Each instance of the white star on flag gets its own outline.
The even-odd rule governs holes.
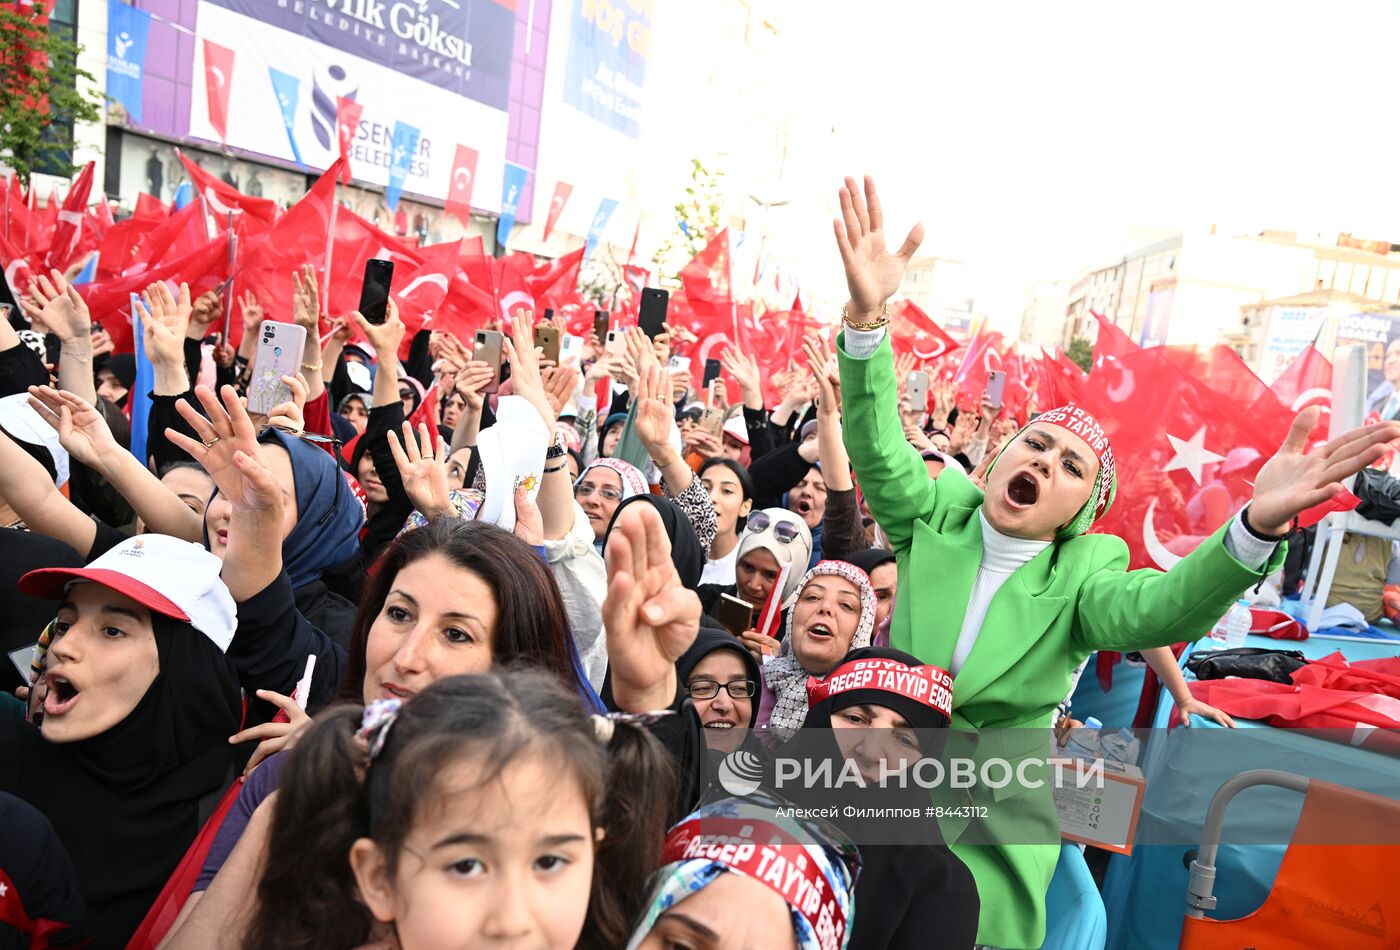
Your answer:
[[[0,883],[0,899],[7,895],[7,887],[4,883]]]
[[[1176,453],[1164,468],[1164,473],[1180,469],[1186,470],[1197,484],[1201,484],[1202,468],[1209,463],[1225,461],[1225,457],[1210,451],[1204,448],[1205,427],[1201,426],[1189,440],[1183,440],[1169,434],[1166,435]]]

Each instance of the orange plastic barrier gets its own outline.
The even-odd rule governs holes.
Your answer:
[[[1270,950],[1277,948],[1344,948],[1348,950],[1376,950],[1400,948],[1400,889],[1395,882],[1400,869],[1400,844],[1366,844],[1373,840],[1395,841],[1400,821],[1400,803],[1315,779],[1310,784],[1297,825],[1265,904],[1252,914],[1231,921],[1186,917],[1180,947],[1184,950]]]

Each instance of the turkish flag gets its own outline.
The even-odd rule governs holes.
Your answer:
[[[338,158],[298,202],[282,216],[266,235],[252,248],[239,264],[239,283],[243,289],[253,292],[269,319],[290,322],[292,318],[293,271],[308,262],[319,270],[324,267],[336,181],[341,173],[342,163]],[[232,321],[230,342],[237,346],[242,336],[242,319]],[[241,316],[241,300],[236,302]],[[331,312],[346,312],[335,309],[332,303]],[[340,217],[350,217],[346,210]]]
[[[1093,352],[1093,366],[1097,367],[1105,358],[1122,356],[1140,349],[1127,335],[1124,331],[1097,312],[1091,311],[1091,315],[1098,324],[1099,329]]]
[[[1255,419],[1223,395],[1183,373],[1157,350],[1139,350],[1108,360],[1090,375],[1087,390],[1077,401],[1098,419],[1113,443],[1119,482],[1117,502],[1092,531],[1118,535],[1128,543],[1132,567],[1168,568],[1238,512],[1253,494],[1252,482],[1259,469],[1277,449],[1280,441]]]
[[[1087,387],[1089,378],[1080,368],[1061,351],[1056,350],[1042,358],[1042,365],[1047,387],[1042,404],[1048,407],[1080,402]]]
[[[573,186],[560,181],[556,185],[544,227],[543,238],[547,242],[573,190]]]
[[[470,226],[471,200],[478,160],[478,152],[464,145],[457,144],[445,204],[445,210],[456,215],[465,226]]]
[[[235,52],[206,38],[203,42],[208,118],[211,124],[219,135],[221,142],[227,142],[228,111]]]
[[[181,257],[201,248],[211,239],[208,229],[207,220],[200,202],[191,202],[149,231],[140,242],[134,253],[134,260],[144,262],[149,266],[174,257]]]
[[[349,159],[350,148],[363,113],[363,105],[355,100],[337,96],[337,130],[340,156],[344,161],[342,179],[343,184],[350,184],[353,178]]]
[[[1311,406],[1316,405],[1322,409],[1319,425],[1312,435],[1313,440],[1326,440],[1330,429],[1332,365],[1315,347],[1310,345],[1290,362],[1274,381],[1271,388],[1278,401],[1292,413],[1299,413]]]
[[[0,212],[3,216],[4,226],[0,231],[13,246],[28,251],[30,240],[32,214],[26,203],[26,199],[18,178],[12,173],[5,187],[3,208]]]
[[[205,171],[182,153],[177,153],[198,195],[201,196],[222,231],[231,213],[233,217],[235,232],[243,242],[247,242],[268,232],[278,218],[279,211],[275,201],[246,195],[217,177]]]
[[[954,376],[954,380],[957,384],[957,397],[961,406],[977,407],[986,389],[989,373],[1003,370],[1005,359],[1005,348],[1001,333],[994,331],[984,331],[968,342],[966,352]]]
[[[400,288],[394,294],[406,332],[400,346],[400,358],[407,358],[415,334],[423,327],[432,324],[435,330],[435,314],[448,295],[451,279],[458,271],[457,261],[461,240],[432,246],[423,250],[424,261],[411,271],[401,276],[396,272],[396,282]]]
[[[698,317],[705,319],[719,317],[732,324],[731,261],[728,227],[718,233],[681,271],[679,275],[688,300]]]
[[[571,304],[581,304],[576,288],[585,248],[581,247],[576,250],[535,268],[525,281],[527,289],[541,309],[550,308],[559,312]]]
[[[72,263],[79,249],[79,240],[83,230],[83,221],[93,181],[95,162],[89,162],[78,175],[69,190],[60,209],[55,200],[55,196],[50,195],[49,208],[57,214],[58,221],[49,245],[45,263],[47,267],[64,270]]]
[[[937,359],[961,346],[913,302],[906,299],[891,307],[890,326],[891,341],[895,354],[910,353],[921,364]],[[796,302],[793,309],[798,310]]]
[[[220,233],[204,246],[182,257],[164,260],[105,281],[98,281],[78,286],[78,290],[88,305],[94,321],[102,323],[112,340],[115,352],[121,353],[133,351],[130,294],[142,292],[149,284],[159,281],[188,282],[192,300],[207,291],[214,289],[227,277],[227,235]]]
[[[21,249],[14,243],[5,238],[3,229],[0,229],[0,268],[3,272],[4,279],[16,301],[27,291],[29,282],[35,269]]]

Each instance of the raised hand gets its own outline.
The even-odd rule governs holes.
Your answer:
[[[635,431],[654,460],[664,457],[667,453],[671,428],[674,423],[674,412],[661,368],[653,362],[641,373],[636,394],[637,408],[635,418]]]
[[[639,373],[651,364],[660,365],[650,338],[639,327],[630,327],[625,334],[627,353]]]
[[[245,292],[240,299],[241,307],[241,313],[245,334],[255,334],[264,318],[264,310],[254,293],[250,290]]]
[[[705,429],[696,427],[683,434],[684,451],[688,454],[695,453],[704,458],[716,457],[722,454],[722,444],[720,439]]]
[[[207,334],[208,328],[222,313],[221,298],[218,292],[214,290],[210,290],[201,295],[194,301],[187,330],[192,338],[203,339]]]
[[[267,425],[299,434],[305,430],[304,407],[309,391],[308,383],[300,372],[294,376],[284,375],[280,379],[289,387],[292,399],[272,407],[267,417]]]
[[[456,512],[449,495],[450,488],[446,465],[448,446],[439,439],[436,447],[427,425],[420,423],[416,442],[411,424],[405,420],[403,424],[402,444],[397,434],[392,431],[388,433],[389,445],[400,474],[405,492],[418,510],[426,517],[451,516]]]
[[[1311,452],[1306,452],[1309,435],[1316,426],[1320,413],[1319,407],[1310,407],[1295,418],[1288,435],[1278,452],[1261,467],[1254,481],[1254,494],[1248,509],[1249,524],[1262,534],[1280,536],[1288,532],[1294,518],[1303,511],[1330,499],[1342,490],[1343,481],[1384,456],[1389,448],[1386,443],[1400,439],[1400,422],[1392,421],[1357,428],[1341,434]]]
[[[480,413],[484,405],[484,389],[494,377],[494,371],[489,363],[482,361],[470,360],[454,376],[454,388],[463,398],[468,409]]]
[[[315,269],[308,263],[293,271],[292,275],[294,287],[293,300],[293,311],[295,324],[306,328],[309,336],[319,334],[319,319],[320,313],[317,280]]]
[[[888,298],[897,291],[909,263],[924,238],[924,226],[916,223],[897,252],[890,254],[886,246],[882,208],[872,178],[867,175],[864,180],[864,195],[854,179],[848,176],[838,194],[842,216],[834,221],[835,238],[842,259],[851,300],[851,319],[859,323],[877,313]]]
[[[839,416],[841,410],[839,368],[834,357],[827,349],[821,337],[809,334],[804,340],[802,346],[809,369],[812,373],[819,391],[817,406],[819,414]]]
[[[395,362],[398,358],[399,346],[406,332],[406,328],[400,319],[397,305],[391,295],[386,302],[386,314],[384,323],[376,325],[369,322],[358,311],[354,311],[351,316],[379,355],[381,366]]]
[[[572,397],[577,387],[579,376],[578,370],[570,366],[545,368],[542,372],[544,390],[556,419]]]
[[[756,361],[750,356],[733,347],[729,347],[720,356],[722,368],[740,384],[745,404],[753,408],[762,408],[762,394],[760,374]]]
[[[112,453],[124,451],[114,438],[104,418],[95,408],[73,393],[44,386],[29,388],[29,404],[58,434],[61,446],[75,459],[91,468],[98,469],[104,457],[110,457]]]
[[[643,712],[668,708],[674,699],[676,687],[675,661],[691,646],[698,631],[702,611],[698,596],[683,586],[671,558],[670,542],[656,508],[648,503],[629,504],[619,513],[604,552],[609,577],[607,594],[602,607],[615,702],[622,711]]]
[[[541,547],[545,543],[543,517],[539,508],[535,501],[531,499],[524,485],[518,485],[515,490],[514,499],[516,522],[513,532],[516,536],[533,547]]]
[[[343,316],[331,319],[327,343],[334,341],[343,344],[349,340],[351,335],[350,318]]]
[[[48,278],[42,275],[30,279],[27,295],[21,298],[21,306],[32,321],[37,320],[57,335],[62,342],[91,337],[91,321],[88,307],[78,292],[57,269],[52,269]]]
[[[258,447],[255,428],[235,389],[225,385],[217,396],[209,387],[197,386],[194,393],[208,416],[202,415],[186,400],[180,399],[175,407],[196,434],[195,439],[168,427],[165,433],[172,443],[185,451],[206,470],[218,489],[235,507],[253,510],[280,510],[284,501],[282,492],[273,479],[268,487],[269,472],[264,480],[255,470],[252,479],[248,475],[251,466],[237,463],[240,455],[253,461],[253,469],[267,470],[257,460]]]
[[[510,326],[509,333],[503,340],[503,352],[511,368],[511,392],[528,400],[538,411],[548,430],[552,431],[558,417],[547,395],[540,367],[540,349],[534,346],[532,336],[533,314],[524,308],[519,308]]]
[[[153,362],[184,366],[184,340],[193,309],[187,284],[181,283],[178,296],[173,296],[165,282],[156,282],[149,285],[135,305],[140,306],[145,348]]]

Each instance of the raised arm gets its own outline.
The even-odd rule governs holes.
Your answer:
[[[100,413],[75,394],[46,387],[29,388],[30,404],[59,434],[60,442],[72,457],[95,471],[123,496],[151,532],[169,535],[197,543],[201,540],[201,517],[191,511],[181,499],[161,482],[138,460],[116,442]]]
[[[58,374],[60,388],[76,394],[92,405],[96,404],[92,362],[93,356],[90,313],[84,300],[59,271],[54,269],[47,278],[42,275],[30,280],[28,296],[22,298],[22,305],[33,321],[36,317],[61,340]]]
[[[93,520],[82,513],[59,492],[40,463],[14,443],[8,435],[0,429],[0,495],[31,531],[66,543],[87,560],[96,536],[96,526]]]

